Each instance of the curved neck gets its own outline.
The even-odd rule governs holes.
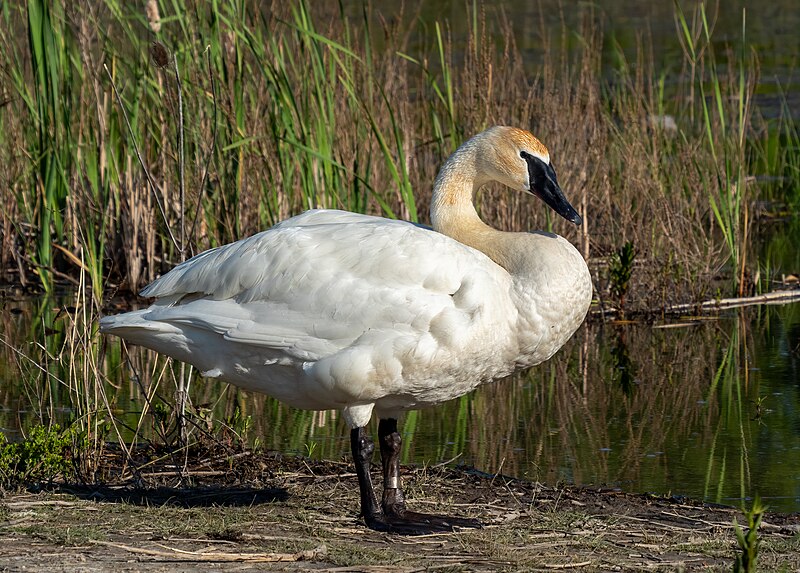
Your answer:
[[[508,261],[504,253],[502,236],[508,234],[491,227],[481,220],[475,208],[474,201],[477,190],[490,179],[482,175],[477,167],[478,155],[474,140],[470,140],[453,153],[441,169],[435,181],[430,211],[431,222],[433,229],[471,247],[481,251],[502,267],[507,268]]]

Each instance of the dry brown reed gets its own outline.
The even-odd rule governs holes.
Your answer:
[[[8,65],[16,68],[16,93],[0,111],[5,156],[0,173],[2,263],[8,279],[29,284],[79,275],[76,259],[86,258],[94,291],[119,283],[134,291],[180,260],[180,251],[194,252],[249,235],[309,207],[335,207],[426,220],[432,182],[443,159],[466,137],[492,124],[512,124],[532,129],[549,147],[563,187],[586,217],[581,230],[554,219],[534,200],[492,188],[482,195],[479,208],[489,223],[508,230],[553,229],[577,243],[590,260],[599,296],[608,298],[605,258],[626,242],[634,242],[638,256],[625,308],[629,311],[656,309],[675,302],[703,298],[732,283],[728,248],[708,201],[728,194],[715,148],[704,139],[706,128],[726,146],[738,136],[715,120],[703,123],[697,99],[683,98],[702,78],[703,54],[698,55],[673,96],[662,92],[648,41],[642,38],[637,59],[611,70],[601,60],[603,33],[597,13],[585,12],[578,46],[568,42],[574,31],[539,26],[540,61],[535,68],[516,45],[513,27],[501,13],[470,12],[466,36],[453,36],[444,24],[423,34],[414,18],[369,11],[360,19],[338,14],[335,8],[278,3],[268,8],[248,4],[245,12],[189,1],[180,15],[148,13],[150,34],[130,28],[133,7],[111,4],[82,12],[53,6],[53,29],[63,35],[58,47],[73,60],[60,67],[70,124],[53,126],[71,146],[75,160],[60,164],[70,191],[63,200],[67,215],[50,239],[74,255],[41,249],[40,211],[61,208],[48,201],[33,143],[38,116],[26,102],[37,95],[25,87],[35,70],[21,34],[0,33]],[[182,200],[177,145],[178,88],[171,67],[160,68],[147,55],[154,33],[179,58],[186,118],[186,197]],[[135,157],[132,140],[138,141],[165,208],[164,222]],[[100,63],[106,61],[130,116],[134,134],[128,134]],[[184,245],[171,245],[165,229],[195,229]],[[718,85],[723,97],[737,94],[735,69]],[[25,29],[24,13],[11,10],[11,30]],[[207,45],[212,63],[210,75],[202,59]],[[756,197],[756,188],[747,190],[746,202]],[[724,113],[736,116],[734,101]],[[678,118],[673,130],[666,112]]]

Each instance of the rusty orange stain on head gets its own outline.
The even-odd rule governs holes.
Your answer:
[[[527,167],[524,162],[520,161],[520,152],[524,151],[537,156],[543,160],[549,162],[549,153],[546,147],[534,136],[528,131],[520,128],[505,126],[497,126],[486,131],[492,150],[493,148],[492,161],[497,172],[506,174],[507,178],[504,182],[515,189],[522,185],[522,181],[527,175]],[[511,181],[515,181],[520,185],[513,185]]]
[[[508,139],[512,140],[519,148],[529,150],[549,159],[549,153],[546,147],[534,136],[529,132],[519,128],[511,127],[507,127],[505,135]]]

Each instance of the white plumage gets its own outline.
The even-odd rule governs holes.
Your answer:
[[[572,222],[580,220],[559,189],[545,148],[529,132],[497,126],[478,135],[461,147],[445,164],[435,184],[431,217],[435,230],[405,222],[333,210],[312,210],[244,240],[204,252],[182,264],[145,288],[141,294],[156,300],[148,309],[101,318],[101,330],[197,366],[206,376],[218,377],[247,389],[263,392],[300,409],[341,409],[352,429],[366,426],[374,410],[381,419],[396,418],[404,410],[431,406],[464,394],[482,383],[548,359],[572,334],[585,317],[591,296],[591,283],[585,261],[568,241],[548,233],[503,233],[482,224],[472,204],[475,191],[490,178],[539,196]]]

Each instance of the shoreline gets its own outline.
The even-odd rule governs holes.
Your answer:
[[[358,503],[357,484],[349,464],[243,451],[233,462],[221,456],[203,470],[198,466],[178,477],[175,471],[154,470],[132,481],[151,482],[148,488],[114,485],[59,486],[38,492],[6,493],[0,500],[0,565],[8,570],[153,571],[217,571],[222,563],[237,563],[235,570],[416,571],[444,569],[454,571],[577,570],[679,570],[729,571],[737,550],[733,521],[744,522],[740,510],[686,500],[587,488],[556,487],[462,469],[402,467],[410,507],[478,517],[484,524],[484,529],[413,537],[384,534],[366,529],[356,518]],[[759,530],[759,571],[784,571],[800,569],[800,515],[766,512]],[[180,478],[192,487],[175,487]]]

